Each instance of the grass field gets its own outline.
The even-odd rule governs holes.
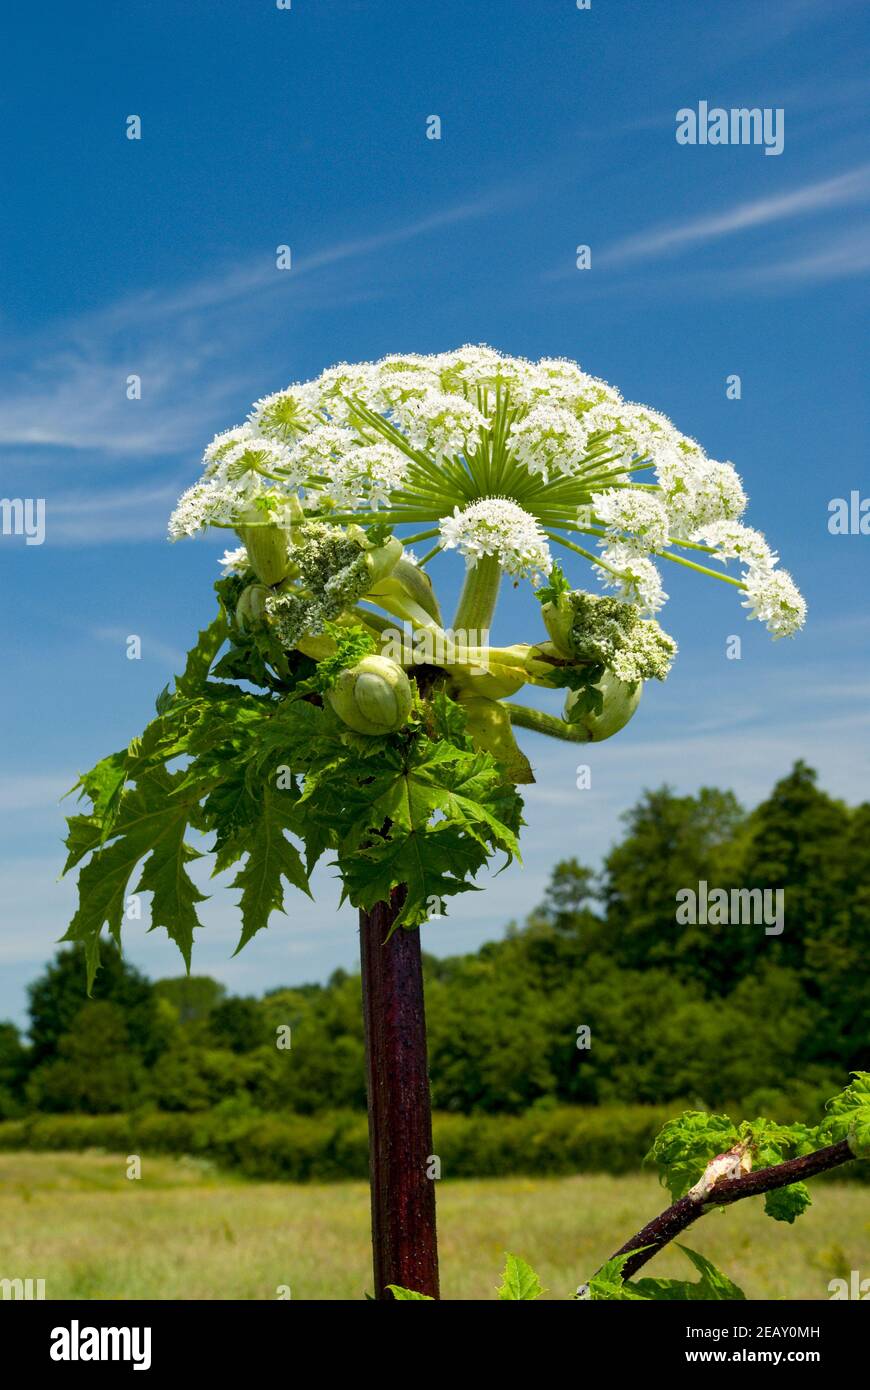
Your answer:
[[[0,1278],[45,1278],[48,1299],[273,1299],[279,1285],[289,1285],[294,1300],[359,1299],[370,1286],[367,1188],[361,1183],[300,1186],[238,1181],[193,1161],[146,1159],[141,1180],[127,1179],[125,1158],[102,1154],[0,1154]],[[550,1298],[564,1299],[620,1244],[667,1203],[653,1176],[584,1175],[573,1178],[461,1180],[439,1184],[438,1199],[443,1295],[449,1299],[491,1299],[506,1250],[523,1256],[538,1270]],[[829,1279],[855,1269],[870,1276],[870,1187],[830,1183],[816,1186],[814,1206],[791,1228],[768,1219],[756,1199],[706,1217],[688,1233],[687,1243],[719,1264],[753,1298],[827,1299]],[[649,1273],[695,1277],[678,1250],[658,1256]]]

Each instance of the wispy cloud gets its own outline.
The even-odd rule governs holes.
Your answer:
[[[840,279],[862,274],[870,269],[870,227],[865,224],[811,251],[797,254],[743,273],[744,280],[765,283],[772,288],[775,284]],[[736,271],[729,276],[733,282],[742,272]]]
[[[246,264],[228,266],[191,284],[142,292],[75,319],[52,324],[50,330],[8,341],[6,382],[0,393],[0,444],[17,448],[70,449],[158,457],[181,452],[201,441],[203,432],[244,386],[248,353],[280,326],[300,332],[303,315],[372,298],[373,288],[336,277],[335,271],[446,228],[487,216],[521,194],[506,186],[412,220],[399,221],[364,236],[319,247],[293,247],[293,270],[279,273],[271,253]],[[127,399],[127,376],[134,373],[142,379],[142,400]]]
[[[624,239],[603,250],[597,259],[598,265],[616,266],[640,259],[671,254],[690,246],[697,246],[765,226],[865,201],[870,197],[870,164],[864,164],[831,178],[807,184],[787,192],[741,202],[720,212],[693,218],[686,221],[651,228]]]

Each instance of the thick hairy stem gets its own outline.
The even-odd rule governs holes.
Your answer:
[[[494,556],[483,556],[467,572],[453,623],[453,631],[480,632],[490,629],[497,601],[502,572],[498,559]]]
[[[700,1201],[685,1195],[653,1220],[615,1252],[616,1256],[638,1251],[623,1267],[623,1278],[628,1279],[679,1234],[713,1207],[731,1204],[744,1198],[754,1196],[802,1181],[841,1165],[855,1158],[846,1140],[809,1154],[751,1172],[739,1178],[719,1181]]]
[[[531,708],[503,700],[503,706],[508,712],[514,726],[526,728],[545,735],[566,741],[585,743],[589,742],[588,733],[581,724],[570,724],[561,719]]]
[[[370,912],[360,911],[361,960],[369,1130],[371,1202],[375,1299],[392,1300],[388,1285],[395,1284],[438,1298],[439,1288],[435,1209],[435,1184],[428,1172],[433,1153],[420,937],[419,930],[398,929],[387,939],[406,892],[403,886],[393,890],[390,903],[377,904]]]

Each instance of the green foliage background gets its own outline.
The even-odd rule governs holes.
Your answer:
[[[551,1171],[576,1171],[589,1128],[563,1106],[607,1106],[612,1145],[592,1148],[596,1165],[618,1171],[638,1160],[664,1118],[682,1105],[789,1119],[815,1116],[849,1071],[870,1068],[864,963],[870,948],[870,805],[851,809],[821,791],[811,770],[799,763],[749,815],[730,793],[711,789],[684,798],[665,788],[645,793],[625,817],[625,834],[609,855],[599,878],[572,859],[556,865],[544,902],[525,923],[472,954],[425,962],[432,1096],[448,1143],[449,1115],[475,1117],[475,1125],[454,1127],[452,1142],[460,1172],[507,1172],[552,1148]],[[29,1115],[149,1116],[155,1144],[170,1151],[212,1151],[221,1127],[232,1121],[235,1146],[226,1159],[263,1177],[363,1172],[365,1095],[358,977],[338,970],[327,984],[274,990],[260,999],[228,996],[219,983],[198,975],[150,983],[108,946],[90,1000],[79,946],[62,950],[31,988],[29,1042],[11,1024],[0,1024],[0,1119],[24,1121]],[[785,931],[768,937],[761,926],[679,926],[675,920],[675,893],[704,879],[713,886],[785,888]],[[40,1128],[28,1120],[33,1144],[67,1147],[76,1125]],[[576,1029],[584,1023],[593,1031],[589,1050],[577,1049]],[[276,1048],[276,1029],[292,1028],[292,1049]],[[316,1161],[287,1157],[288,1144],[317,1155]],[[104,1144],[107,1137],[83,1127],[82,1142]],[[303,1134],[293,1116],[323,1119]],[[278,1148],[271,1168],[265,1154],[270,1142]]]

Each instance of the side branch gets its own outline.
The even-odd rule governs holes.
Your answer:
[[[751,1172],[739,1178],[720,1180],[700,1201],[685,1195],[653,1220],[615,1252],[616,1256],[638,1251],[622,1268],[623,1279],[630,1278],[657,1253],[713,1206],[729,1205],[746,1197],[754,1196],[807,1179],[854,1159],[848,1141],[844,1140],[813,1153]]]
[[[566,741],[586,743],[590,742],[588,733],[581,724],[572,725],[564,720],[535,709],[504,700],[501,703],[508,712],[513,725],[531,730],[544,735]]]

